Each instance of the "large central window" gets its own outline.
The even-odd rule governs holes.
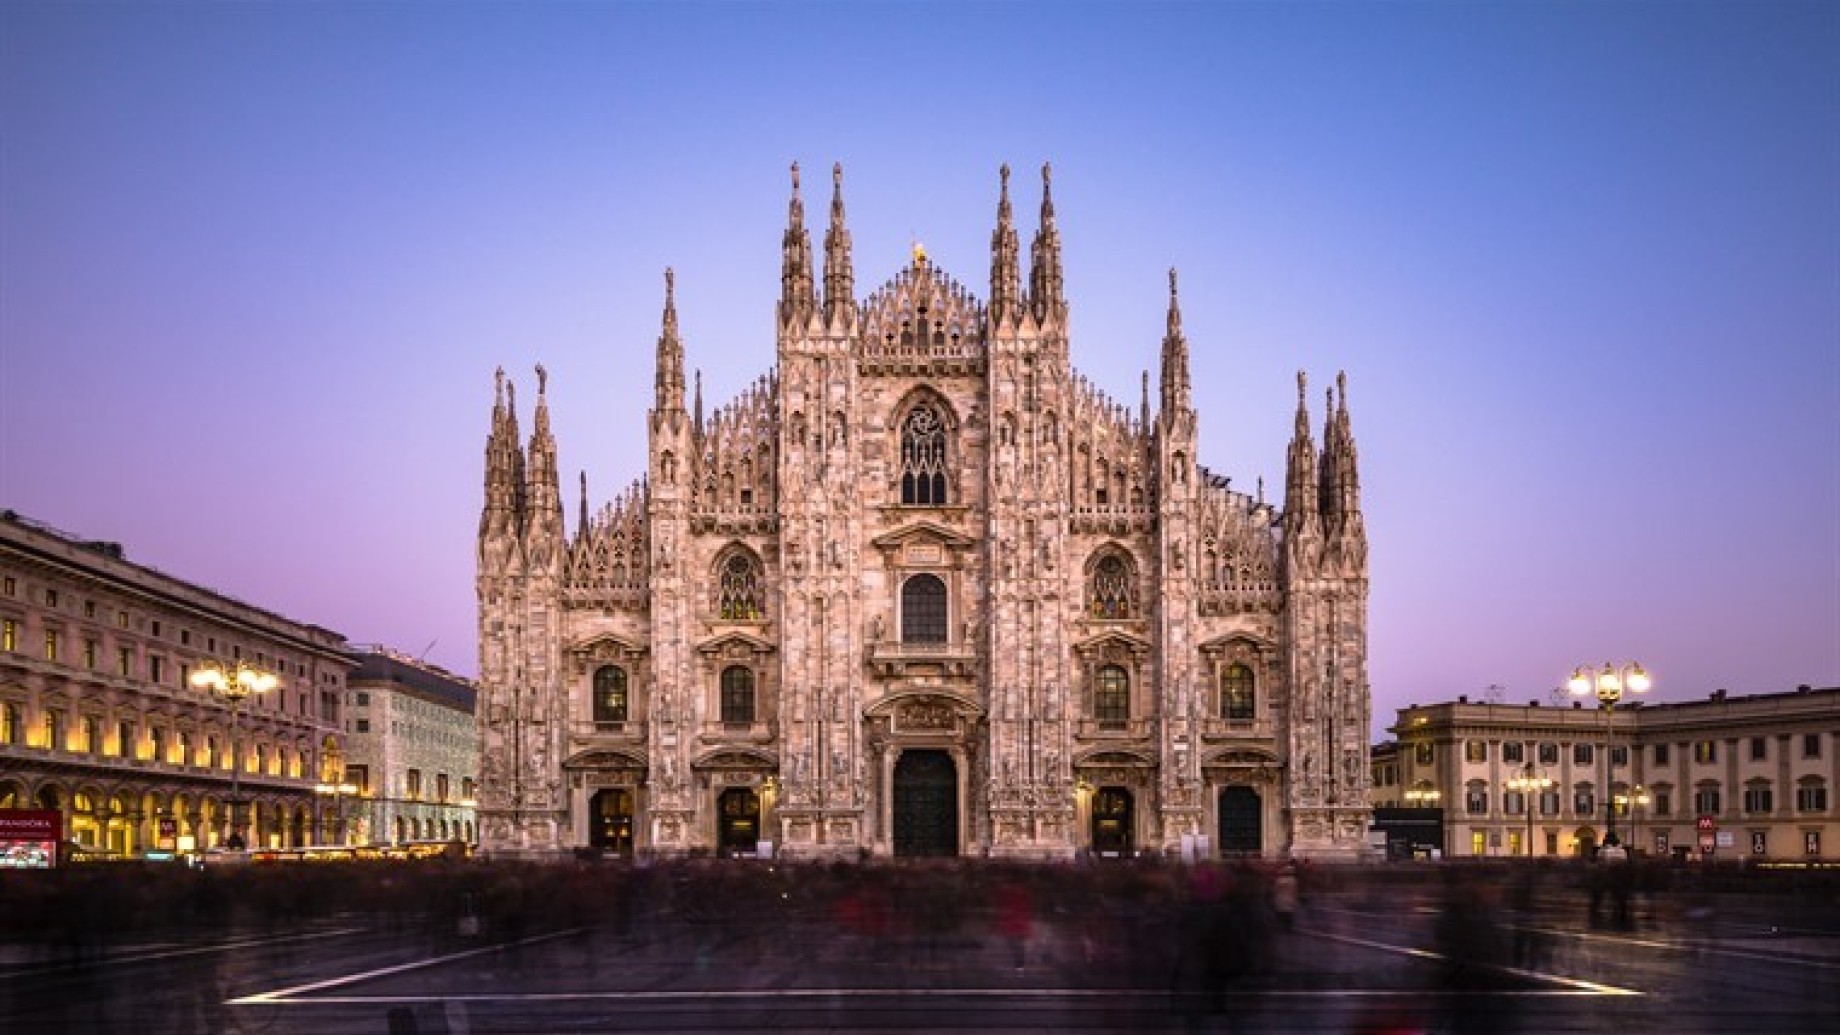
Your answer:
[[[937,409],[924,403],[910,411],[902,426],[901,449],[901,501],[903,505],[938,506],[947,502],[945,425]]]
[[[723,670],[721,678],[721,695],[720,710],[724,724],[741,724],[755,722],[755,686],[754,673],[749,669],[739,666],[732,666]]]
[[[947,609],[946,588],[942,580],[932,574],[918,574],[907,579],[902,588],[902,643],[947,643]]]

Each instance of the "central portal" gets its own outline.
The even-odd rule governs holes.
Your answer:
[[[896,761],[893,784],[893,846],[896,856],[956,856],[959,852],[956,766],[946,750],[905,750]]]

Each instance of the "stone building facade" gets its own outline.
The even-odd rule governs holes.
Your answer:
[[[128,560],[119,544],[80,539],[9,511],[0,514],[0,808],[58,809],[63,813],[66,839],[94,853],[123,858],[160,850],[204,850],[229,842],[233,810],[251,848],[298,847],[314,840],[315,785],[328,760],[339,756],[340,703],[351,662],[340,634],[253,606]],[[191,684],[190,674],[209,660],[230,667],[242,662],[277,675],[277,688],[236,703]]]
[[[1700,855],[1704,837],[1710,858],[1831,863],[1840,856],[1840,814],[1833,791],[1840,783],[1840,688],[1801,687],[1791,692],[1738,696],[1716,690],[1702,700],[1668,703],[1632,703],[1608,713],[1573,701],[1573,707],[1458,701],[1400,709],[1394,740],[1373,750],[1375,807],[1418,805],[1442,811],[1446,853],[1449,857],[1588,856],[1611,830],[1633,851],[1656,856]]]
[[[476,836],[475,815],[479,745],[475,715],[477,689],[472,682],[436,666],[374,644],[354,651],[358,666],[347,683],[346,750],[340,781],[353,790],[335,793],[326,829],[332,843],[367,844],[457,840],[471,844]]]
[[[1024,858],[1187,850],[1350,859],[1361,851],[1368,823],[1367,556],[1346,390],[1330,392],[1318,449],[1300,376],[1282,510],[1197,463],[1197,413],[1173,270],[1155,399],[1147,372],[1138,406],[1117,403],[1072,368],[1059,234],[1046,167],[1026,276],[1004,168],[983,300],[915,250],[910,262],[881,287],[859,297],[837,168],[819,271],[794,166],[772,370],[726,405],[705,413],[700,384],[687,385],[671,275],[667,270],[646,475],[591,510],[584,473],[574,534],[567,531],[541,366],[530,438],[521,438],[514,388],[500,372],[486,449],[485,498],[478,540],[482,850],[509,855],[594,847],[617,853],[776,852],[798,856],[971,855]]]

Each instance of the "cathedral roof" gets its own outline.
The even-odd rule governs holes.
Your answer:
[[[971,357],[982,352],[987,307],[964,287],[930,261],[917,247],[911,264],[862,302],[861,330],[865,351],[871,354],[897,354]]]

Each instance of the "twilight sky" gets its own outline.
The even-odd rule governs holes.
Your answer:
[[[365,642],[385,642],[466,674],[476,672],[473,555],[494,367],[518,380],[526,431],[536,362],[546,364],[570,520],[583,468],[595,507],[642,472],[664,266],[674,266],[689,365],[702,368],[711,408],[770,368],[789,162],[802,162],[819,239],[833,160],[842,162],[860,295],[894,275],[917,237],[942,268],[984,296],[1000,163],[1011,163],[1024,248],[1035,224],[1041,162],[1052,161],[1077,368],[1127,404],[1159,352],[1168,266],[1179,267],[1205,465],[1279,498],[1298,368],[1309,370],[1319,437],[1322,385],[1345,368],[1372,546],[1370,665],[1377,728],[1405,704],[1488,694],[1543,701],[1577,663],[1642,660],[1662,701],[1840,683],[1840,7],[1829,3],[1459,4],[564,4],[60,5],[0,4],[0,504],[78,535],[123,542],[131,558]]]

